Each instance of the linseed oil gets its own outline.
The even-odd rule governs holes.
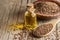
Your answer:
[[[31,30],[32,30],[37,26],[37,22],[36,15],[33,10],[31,13],[30,11],[26,11],[25,16],[25,25],[26,29]]]

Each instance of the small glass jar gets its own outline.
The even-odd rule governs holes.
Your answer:
[[[25,13],[25,28],[29,30],[33,30],[36,26],[37,28],[37,21],[36,14],[34,12],[33,6],[31,11],[31,7],[30,9],[29,7]]]

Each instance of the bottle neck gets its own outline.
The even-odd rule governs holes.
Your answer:
[[[29,13],[34,14],[35,13],[35,9],[27,9],[27,10]]]

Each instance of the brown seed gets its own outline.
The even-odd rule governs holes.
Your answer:
[[[56,3],[52,2],[45,2],[39,1],[41,2],[37,2],[34,6],[36,9],[37,10],[40,12],[45,13],[50,13],[48,14],[53,13],[54,14],[55,13],[59,11],[60,11],[59,7]]]
[[[32,31],[33,35],[37,37],[40,37],[47,34],[48,33],[52,30],[53,26],[50,22],[49,24],[43,24],[38,26],[37,28]]]

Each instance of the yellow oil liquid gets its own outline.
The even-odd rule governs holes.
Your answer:
[[[16,23],[18,24],[14,24],[8,25],[11,27],[9,28],[16,29],[23,29],[24,25],[23,23]]]
[[[25,28],[29,29],[27,30],[32,30],[37,26],[37,22],[36,15],[35,13],[32,13],[28,11],[26,11],[25,14]]]

